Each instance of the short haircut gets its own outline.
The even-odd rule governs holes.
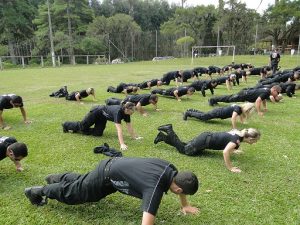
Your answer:
[[[11,98],[11,99],[13,103],[22,104],[23,102],[22,97],[21,97],[17,95],[13,95]]]
[[[199,185],[199,182],[197,177],[194,173],[187,171],[183,171],[185,172],[178,172],[174,179],[175,184],[183,190],[183,192],[181,193],[188,195],[192,195],[196,193],[198,189]]]
[[[195,88],[193,87],[189,87],[188,90],[190,92],[195,92]]]
[[[135,110],[135,104],[131,102],[127,102],[123,105],[122,109],[123,107],[123,110],[127,109],[128,110]]]
[[[152,101],[157,102],[158,100],[158,96],[155,94],[151,94],[149,100]]]
[[[271,88],[271,89],[276,90],[279,94],[281,91],[281,87],[278,85],[276,85]]]
[[[13,153],[15,157],[26,157],[28,154],[28,150],[26,144],[17,142],[15,143],[14,143],[8,146],[9,149],[12,150]]]

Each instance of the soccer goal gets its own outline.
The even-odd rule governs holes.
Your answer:
[[[191,54],[192,56],[192,65],[194,62],[194,58],[203,57],[216,57],[232,55],[232,62],[236,61],[235,60],[235,46],[233,45],[229,46],[194,46],[193,45]]]

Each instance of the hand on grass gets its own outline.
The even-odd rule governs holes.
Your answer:
[[[120,149],[123,150],[127,150],[128,148],[129,147],[125,144],[121,144]]]
[[[237,167],[233,167],[229,170],[232,172],[236,173],[240,173],[242,171]]]
[[[199,209],[195,207],[189,206],[184,206],[186,207],[182,207],[181,210],[181,211],[184,215],[189,214],[197,214],[199,211]]]

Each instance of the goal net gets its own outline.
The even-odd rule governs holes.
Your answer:
[[[192,56],[192,65],[194,61],[194,58],[203,57],[215,57],[228,56],[232,56],[232,62],[234,62],[235,58],[235,46],[234,45],[230,46],[194,46],[193,45],[191,54]]]

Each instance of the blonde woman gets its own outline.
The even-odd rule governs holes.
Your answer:
[[[94,102],[95,100],[95,92],[94,88],[90,88],[92,87],[89,88],[85,90],[77,91],[75,91],[71,93],[66,96],[66,100],[75,101],[80,102],[81,99],[90,96],[88,95],[92,95],[93,97]]]
[[[191,156],[200,155],[205,149],[218,150],[223,150],[223,155],[226,168],[232,172],[237,173],[242,172],[238,167],[233,167],[230,159],[230,155],[239,148],[241,142],[245,142],[249,144],[255,143],[259,140],[260,136],[260,132],[254,128],[244,129],[240,131],[238,130],[234,130],[227,132],[203,132],[198,136],[186,143],[182,142],[178,137],[174,131],[171,124],[163,125],[158,128],[159,132],[153,143],[156,144],[159,142],[165,142],[165,143],[175,147],[180,153]]]
[[[202,121],[205,121],[218,118],[223,119],[231,118],[232,124],[232,128],[236,130],[236,123],[238,118],[240,118],[241,123],[242,123],[249,118],[251,114],[255,111],[255,104],[253,103],[245,103],[241,105],[238,105],[234,104],[229,106],[224,107],[216,108],[206,113],[195,109],[189,109],[184,113],[183,118],[185,121],[189,117],[193,117],[198,119]]]

